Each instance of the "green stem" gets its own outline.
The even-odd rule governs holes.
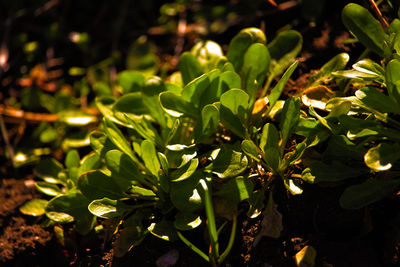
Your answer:
[[[269,75],[266,83],[261,93],[260,97],[264,97],[266,95],[267,91],[269,88],[274,77],[272,76],[274,75],[270,75],[270,77]]]
[[[210,238],[211,252],[211,260],[215,260],[219,258],[219,251],[218,236],[215,219],[214,211],[212,201],[211,192],[208,187],[206,179],[202,179],[201,178],[200,183],[204,191],[204,202],[207,219],[208,222],[207,225],[208,230]]]
[[[177,230],[177,234],[180,239],[191,249],[196,253],[199,255],[208,262],[210,262],[210,260],[208,256],[193,244],[187,239],[178,231]]]
[[[237,217],[235,216],[233,220],[231,232],[227,248],[225,250],[221,255],[218,260],[219,265],[221,263],[222,263],[229,253],[231,249],[233,246],[236,234],[237,222]]]

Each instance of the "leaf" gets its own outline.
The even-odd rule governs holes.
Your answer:
[[[40,216],[44,214],[45,212],[45,207],[47,206],[48,202],[47,200],[41,199],[32,199],[30,200],[24,204],[19,208],[20,212],[26,215],[35,216]]]
[[[266,77],[270,61],[270,55],[265,45],[260,43],[255,43],[249,47],[244,55],[243,60],[243,65],[241,69],[244,79],[244,89],[250,97],[251,103],[253,103],[255,99],[258,90],[263,84],[264,80]]]
[[[292,74],[296,68],[298,64],[298,61],[296,61],[287,69],[279,81],[276,85],[272,90],[268,97],[269,103],[269,107],[268,112],[269,114],[278,100],[284,88],[284,87]]]
[[[196,170],[198,166],[199,162],[198,158],[193,158],[195,159],[192,159],[187,163],[176,170],[170,173],[170,181],[175,182],[179,182],[184,180],[190,177]]]
[[[79,167],[80,165],[80,158],[79,154],[77,150],[74,149],[69,151],[68,152],[65,159],[65,166],[68,168]]]
[[[193,212],[200,209],[202,205],[202,202],[200,194],[198,190],[198,186],[200,178],[204,176],[199,170],[186,179],[178,182],[171,183],[170,199],[174,206],[179,210],[185,212]]]
[[[285,150],[287,140],[288,140],[294,131],[299,121],[300,115],[300,104],[299,99],[295,99],[291,97],[285,101],[285,103],[280,119],[279,127],[281,130],[281,154],[283,154],[284,148]]]
[[[157,177],[159,176],[160,164],[157,157],[156,150],[154,145],[151,141],[147,140],[143,140],[141,144],[141,148],[142,154],[141,156],[144,162],[146,167],[151,173],[152,174]]]
[[[266,44],[266,38],[264,33],[260,29],[254,28],[247,28],[240,31],[230,42],[228,51],[227,56],[228,60],[232,63],[236,71],[238,72],[241,70],[243,63],[243,56],[247,50],[252,44],[257,43]]]
[[[365,164],[370,168],[375,171],[385,171],[390,169],[394,163],[400,159],[400,144],[398,143],[392,144],[386,143],[382,143],[374,147],[370,148],[364,157]]]
[[[214,195],[222,198],[227,200],[231,205],[235,206],[241,202],[242,201],[248,199],[252,196],[253,192],[253,184],[249,178],[240,176],[239,177],[235,177],[231,179],[226,183],[223,184],[219,190],[214,193]]]
[[[148,108],[143,102],[143,94],[140,92],[134,92],[132,93],[126,94],[120,97],[115,103],[113,107],[113,110],[120,112],[133,114],[138,115],[148,114],[149,112]]]
[[[313,87],[319,85],[324,82],[326,82],[332,79],[332,77],[331,73],[335,71],[342,70],[344,69],[348,62],[350,57],[347,53],[340,53],[334,57],[322,66],[318,73],[311,76],[307,87]]]
[[[223,56],[223,52],[221,47],[215,42],[211,41],[207,40],[209,41],[201,41],[195,44],[190,51],[197,59],[205,72],[209,71],[215,68],[218,62]]]
[[[279,144],[280,139],[279,137],[279,133],[275,126],[272,124],[268,123],[264,125],[260,141],[260,147],[262,150],[264,154],[264,159],[269,167],[274,171],[278,173],[278,169],[281,158]]]
[[[310,87],[304,90],[302,93],[301,99],[304,105],[309,106],[311,106],[322,110],[326,110],[326,104],[328,100],[334,97],[335,93],[327,87],[323,85],[318,85],[314,87]]]
[[[195,128],[195,134],[197,142],[198,142],[204,138],[206,138],[217,132],[219,124],[220,118],[220,113],[218,108],[217,105],[213,104],[209,104],[205,106],[204,107],[201,112],[201,118],[200,123],[197,124]]]
[[[206,74],[204,74],[197,78],[193,80],[184,87],[182,91],[182,96],[184,100],[188,102],[196,108],[196,109],[201,108],[200,106],[201,98],[202,100],[202,95],[204,92],[209,86],[211,77],[215,75],[218,76],[220,72],[219,70],[214,70]]]
[[[35,170],[36,175],[47,181],[52,181],[57,182],[58,180],[58,175],[63,169],[63,167],[61,163],[60,163],[56,160],[52,158],[47,158],[40,160],[35,169]]]
[[[98,199],[94,200],[89,204],[88,209],[92,214],[98,217],[107,219],[119,217],[122,217],[124,213],[125,213],[131,210],[132,209],[128,206],[117,200],[113,200],[105,197],[106,198]]]
[[[400,112],[400,108],[394,100],[388,96],[378,91],[376,88],[372,87],[363,87],[355,92],[356,97],[364,104],[368,107],[379,111],[385,113],[395,113],[399,114]]]
[[[132,161],[130,157],[118,150],[111,150],[106,153],[105,158],[105,162],[108,169],[112,172],[112,176],[116,178],[115,180],[121,188],[121,189],[125,190],[129,188],[133,184],[137,184],[138,181],[141,185],[146,184],[145,178],[143,174],[139,170],[136,164]]]
[[[163,109],[159,100],[159,94],[162,92],[167,91],[166,85],[164,83],[160,78],[156,76],[152,76],[147,79],[141,89],[142,91],[142,100],[144,105],[147,108],[148,112],[157,123],[161,125],[161,127],[166,127],[166,120],[165,113]]]
[[[220,96],[227,91],[233,88],[241,88],[242,85],[240,75],[233,71],[225,71],[212,80],[210,84],[204,91],[201,96],[200,107],[203,107],[208,104],[211,104],[220,100]]]
[[[244,125],[246,119],[249,106],[249,97],[243,90],[239,89],[232,89],[221,95],[220,118],[222,123],[233,132],[240,137],[245,139],[247,132],[243,125]]]
[[[387,64],[386,69],[386,81],[388,93],[392,100],[396,101],[398,107],[400,104],[400,61],[398,60],[392,60]]]
[[[73,221],[84,220],[86,217],[91,218],[93,217],[88,210],[89,201],[86,197],[79,193],[71,192],[54,198],[50,200],[46,207],[46,213],[47,217],[59,223],[68,223]]]
[[[296,266],[301,267],[306,266],[310,267],[314,267],[315,265],[317,252],[314,248],[314,247],[308,245],[304,247],[298,252],[297,252],[295,256]]]
[[[106,152],[113,149],[117,149],[117,148],[104,133],[97,131],[95,131],[90,134],[90,144],[93,150],[102,158],[103,158]]]
[[[282,230],[283,230],[282,215],[278,210],[272,196],[272,193],[270,193],[269,196],[268,204],[263,213],[264,216],[261,225],[262,225],[262,229],[259,234],[255,237],[254,244],[253,243],[254,247],[260,240],[263,236],[265,236],[270,237],[275,239],[279,238]]]
[[[184,85],[188,84],[190,82],[203,74],[203,71],[199,61],[198,61],[194,55],[188,52],[186,52],[181,55],[179,60],[178,67],[181,73]]]
[[[247,168],[248,162],[247,157],[242,153],[234,150],[228,147],[222,147],[212,152],[212,156],[211,158],[212,162],[206,167],[205,167],[204,171],[217,175],[219,178],[224,179],[238,176],[240,174]]]
[[[172,92],[164,92],[159,95],[160,102],[165,112],[174,117],[180,117],[183,115],[194,118],[198,118],[198,114],[196,109],[190,102],[186,101],[183,97]]]
[[[64,123],[70,126],[84,126],[93,123],[97,122],[97,117],[86,113],[79,110],[65,110],[67,111],[62,111],[58,113],[59,121]]]
[[[271,57],[271,60],[269,66],[269,75],[268,79],[272,81],[275,77],[283,73],[286,68],[293,63],[297,55],[301,50],[303,41],[301,34],[294,30],[288,30],[279,33],[268,45],[268,49]]]
[[[148,122],[146,118],[143,118],[139,121],[132,120],[129,116],[125,116],[125,118],[132,128],[133,129],[143,138],[153,142],[160,146],[163,146],[163,143],[155,128]]]
[[[342,15],[342,20],[347,29],[351,31],[354,36],[366,47],[370,50],[378,54],[379,56],[384,57],[387,44],[387,36],[381,26],[379,22],[372,15],[368,10],[358,4],[350,3],[343,8]]]
[[[383,68],[380,65],[369,59],[364,59],[355,63],[352,67],[356,70],[360,72],[376,76],[375,80],[381,83],[384,83],[385,79],[385,72]]]
[[[198,214],[186,212],[178,212],[175,216],[175,218],[174,225],[177,230],[185,231],[187,230],[191,230],[201,225],[202,221],[200,216]]]
[[[131,157],[131,158],[134,162],[138,162],[138,160],[134,154],[132,150],[130,145],[122,133],[115,125],[115,124],[105,117],[103,121],[104,125],[104,128],[108,138],[112,141],[112,143],[129,156]]]
[[[51,196],[55,196],[59,195],[63,193],[61,189],[56,185],[55,184],[51,184],[44,182],[36,182],[35,185],[36,189],[41,192],[47,195]]]
[[[86,155],[81,161],[81,166],[80,166],[78,171],[78,175],[80,175],[85,172],[100,168],[101,164],[101,161],[99,155],[95,153],[93,153]]]
[[[117,78],[118,84],[122,87],[124,95],[131,92],[135,92],[140,91],[141,86],[144,84],[144,75],[136,71],[128,70],[126,70],[119,73]]]
[[[366,169],[355,166],[349,166],[345,164],[338,161],[335,161],[329,164],[319,161],[313,161],[302,173],[302,179],[308,182],[313,183],[329,183],[340,182],[352,178],[360,177],[362,175],[366,173]]]
[[[92,200],[96,199],[100,199],[106,197],[112,199],[119,199],[125,196],[125,194],[121,192],[121,190],[117,183],[111,178],[100,171],[99,170],[88,172],[82,175],[79,179],[78,186],[81,191],[87,198]]]
[[[174,241],[178,239],[177,235],[176,230],[175,230],[173,221],[170,221],[166,219],[162,219],[161,221],[156,223],[152,223],[148,228],[149,229],[150,233],[157,237],[167,241]]]
[[[261,161],[260,160],[257,146],[256,146],[252,140],[246,139],[247,140],[243,140],[241,144],[242,151],[248,156],[257,162]]]
[[[340,205],[345,209],[359,209],[369,205],[395,192],[400,184],[400,179],[391,179],[387,180],[381,179],[381,180],[370,178],[364,182],[360,184],[354,185],[349,187],[344,191],[339,200]]]

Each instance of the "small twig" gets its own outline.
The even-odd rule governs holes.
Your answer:
[[[369,0],[372,10],[373,10],[379,19],[379,20],[381,24],[384,29],[388,27],[389,27],[389,25],[385,18],[383,16],[379,9],[374,0]]]
[[[8,151],[13,165],[14,165],[14,154],[15,156],[14,150],[9,141],[8,133],[2,116],[0,114],[0,125],[2,136],[3,138]]]

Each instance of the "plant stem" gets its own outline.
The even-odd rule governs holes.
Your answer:
[[[215,217],[214,212],[211,195],[211,192],[208,187],[206,179],[202,179],[201,178],[200,183],[204,191],[204,202],[207,219],[207,226],[210,238],[211,253],[211,260],[215,260],[219,258],[219,252],[218,235],[216,227]]]
[[[187,239],[178,231],[177,230],[177,234],[180,239],[191,249],[199,255],[208,262],[210,262],[210,260],[208,256],[193,244]]]
[[[223,253],[221,255],[218,260],[219,265],[221,263],[222,263],[229,253],[231,249],[233,246],[236,234],[237,222],[237,218],[238,217],[234,216],[231,232],[229,240],[227,247]]]

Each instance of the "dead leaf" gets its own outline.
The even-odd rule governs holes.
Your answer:
[[[282,219],[282,215],[277,209],[277,203],[276,205],[273,199],[272,194],[270,192],[268,204],[263,213],[262,229],[260,233],[256,236],[253,246],[256,246],[263,236],[271,237],[276,239],[280,237],[281,231],[283,230]]]
[[[327,101],[335,96],[335,92],[334,92],[325,86],[321,85],[316,85],[318,86],[308,88],[304,90],[302,94],[301,99],[304,105],[324,110],[326,105]]]
[[[311,267],[315,266],[315,261],[317,252],[316,251],[312,246],[306,246],[298,252],[295,256],[296,266],[301,267]]]

